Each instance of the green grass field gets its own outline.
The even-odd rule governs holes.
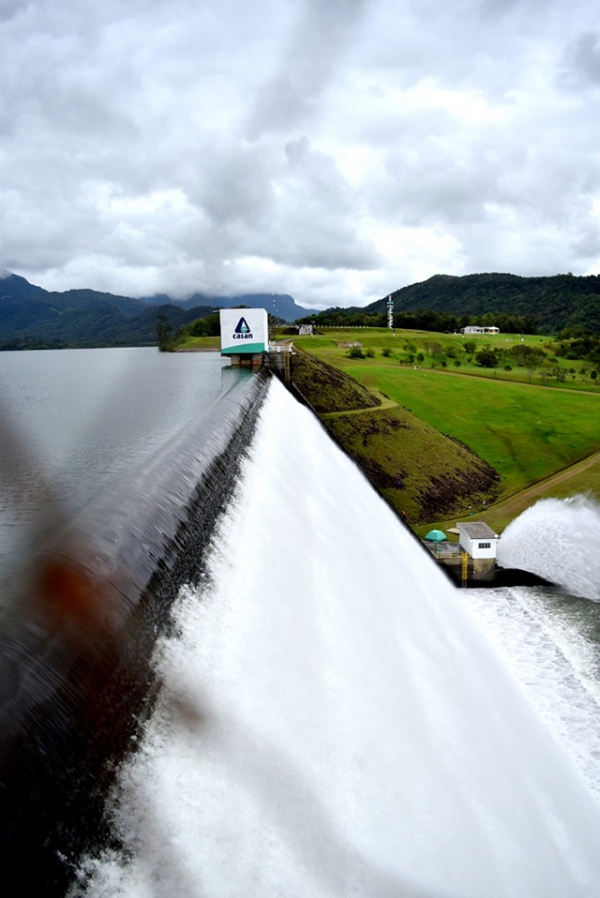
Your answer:
[[[567,391],[439,373],[435,371],[391,369],[368,364],[354,361],[354,370],[344,366],[344,370],[367,387],[375,387],[438,430],[460,440],[500,472],[503,483],[503,493],[512,493],[577,461],[600,447],[600,395]]]
[[[384,358],[380,352],[384,347],[407,343],[420,347],[426,359],[426,342],[461,346],[462,338],[451,335],[396,331],[396,338],[383,329],[334,330],[325,336],[298,338],[294,343],[347,373],[369,389],[380,391],[437,430],[462,442],[499,472],[502,479],[500,501],[574,464],[600,449],[600,388],[577,375],[577,382],[550,380],[523,370],[506,372],[482,370],[466,363],[455,369],[432,367],[426,361],[417,365],[399,364],[398,358]],[[595,466],[581,472],[575,471],[553,487],[565,495],[596,488],[598,475]],[[348,359],[347,350],[337,346],[338,342],[362,341],[364,349],[373,348],[374,358]],[[548,337],[524,337],[529,344],[543,346]],[[505,337],[514,345],[521,337]],[[580,363],[569,361],[565,365],[574,366]],[[502,339],[501,335],[485,342]]]
[[[221,342],[219,335],[215,337],[186,337],[182,342],[177,345],[176,351],[207,351],[220,350]]]
[[[294,343],[333,365],[342,366],[348,362],[347,349],[340,347],[338,343],[360,341],[365,351],[373,350],[378,366],[395,367],[413,367],[457,373],[488,379],[548,386],[566,387],[579,391],[600,391],[600,387],[590,376],[592,366],[584,361],[569,360],[552,355],[556,347],[549,336],[531,335],[524,336],[503,334],[463,338],[459,335],[418,331],[396,330],[392,332],[385,328],[372,328],[336,329],[332,328],[317,336],[295,338]],[[526,347],[542,350],[549,357],[544,363],[531,369],[512,362],[510,371],[506,371],[503,364],[493,369],[482,368],[476,364],[475,355],[481,349],[487,348],[507,353],[514,347]],[[553,376],[552,371],[560,371],[562,383]],[[465,352],[465,345],[475,346],[475,352]],[[387,359],[381,355],[384,349],[392,353]],[[417,358],[421,353],[423,360]]]

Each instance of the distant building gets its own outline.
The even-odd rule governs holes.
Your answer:
[[[299,336],[313,335],[314,329],[312,324],[304,324],[299,326]]]
[[[487,327],[479,326],[468,326],[460,330],[465,335],[492,334],[499,334],[500,332],[499,328],[494,326]]]
[[[462,549],[466,552],[474,559],[496,559],[496,554],[497,544],[499,540],[499,536],[484,522],[480,522],[462,523],[460,522],[456,524],[459,531],[459,543]]]

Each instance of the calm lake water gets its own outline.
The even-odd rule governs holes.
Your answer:
[[[53,483],[58,495],[76,513],[109,484],[134,472],[178,432],[198,423],[222,392],[247,373],[231,369],[218,353],[160,353],[154,348],[108,348],[100,349],[12,352],[0,353],[0,394],[4,439],[8,420],[19,442],[18,453],[23,466],[18,470],[5,451],[0,454],[0,571],[40,503],[40,482]]]

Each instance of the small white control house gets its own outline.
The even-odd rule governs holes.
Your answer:
[[[499,537],[486,523],[482,522],[462,523],[460,522],[456,524],[459,531],[459,543],[462,549],[466,552],[474,559],[495,559]]]

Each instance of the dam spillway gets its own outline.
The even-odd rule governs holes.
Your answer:
[[[574,766],[534,711],[446,579],[402,527],[351,462],[337,450],[311,414],[296,404],[277,382],[272,382],[231,503],[218,525],[202,583],[181,590],[175,608],[176,636],[160,639],[154,662],[164,685],[141,744],[122,768],[112,815],[126,854],[108,851],[87,858],[79,873],[91,896],[126,895],[342,895],[555,896],[596,894],[600,878],[597,834],[600,809]]]
[[[165,596],[172,611],[167,629],[158,627],[151,663],[157,693],[141,726],[134,730],[108,799],[103,842],[96,840],[77,865],[71,895],[110,896],[222,896],[284,894],[291,896],[561,896],[596,895],[600,881],[598,802],[552,731],[541,720],[459,596],[309,412],[298,405],[275,380],[261,387],[256,419],[234,452],[238,463],[231,469],[213,468],[215,481],[228,481],[224,508],[210,518],[201,553],[187,535],[203,502],[188,504],[195,480],[191,471],[183,470],[182,517],[177,517],[178,500],[167,504],[155,541],[165,525],[170,535],[161,555],[168,562],[157,594]],[[154,485],[145,500],[144,476],[128,485],[128,504],[140,512],[134,530],[101,527],[107,555],[114,553],[116,533],[123,534],[122,556],[144,577],[152,567],[153,502],[160,504],[160,488],[176,489],[177,468],[188,455],[190,441],[182,436],[160,453],[161,463],[145,469]],[[109,519],[113,500],[102,500],[94,525]],[[218,458],[231,442],[220,436]]]

